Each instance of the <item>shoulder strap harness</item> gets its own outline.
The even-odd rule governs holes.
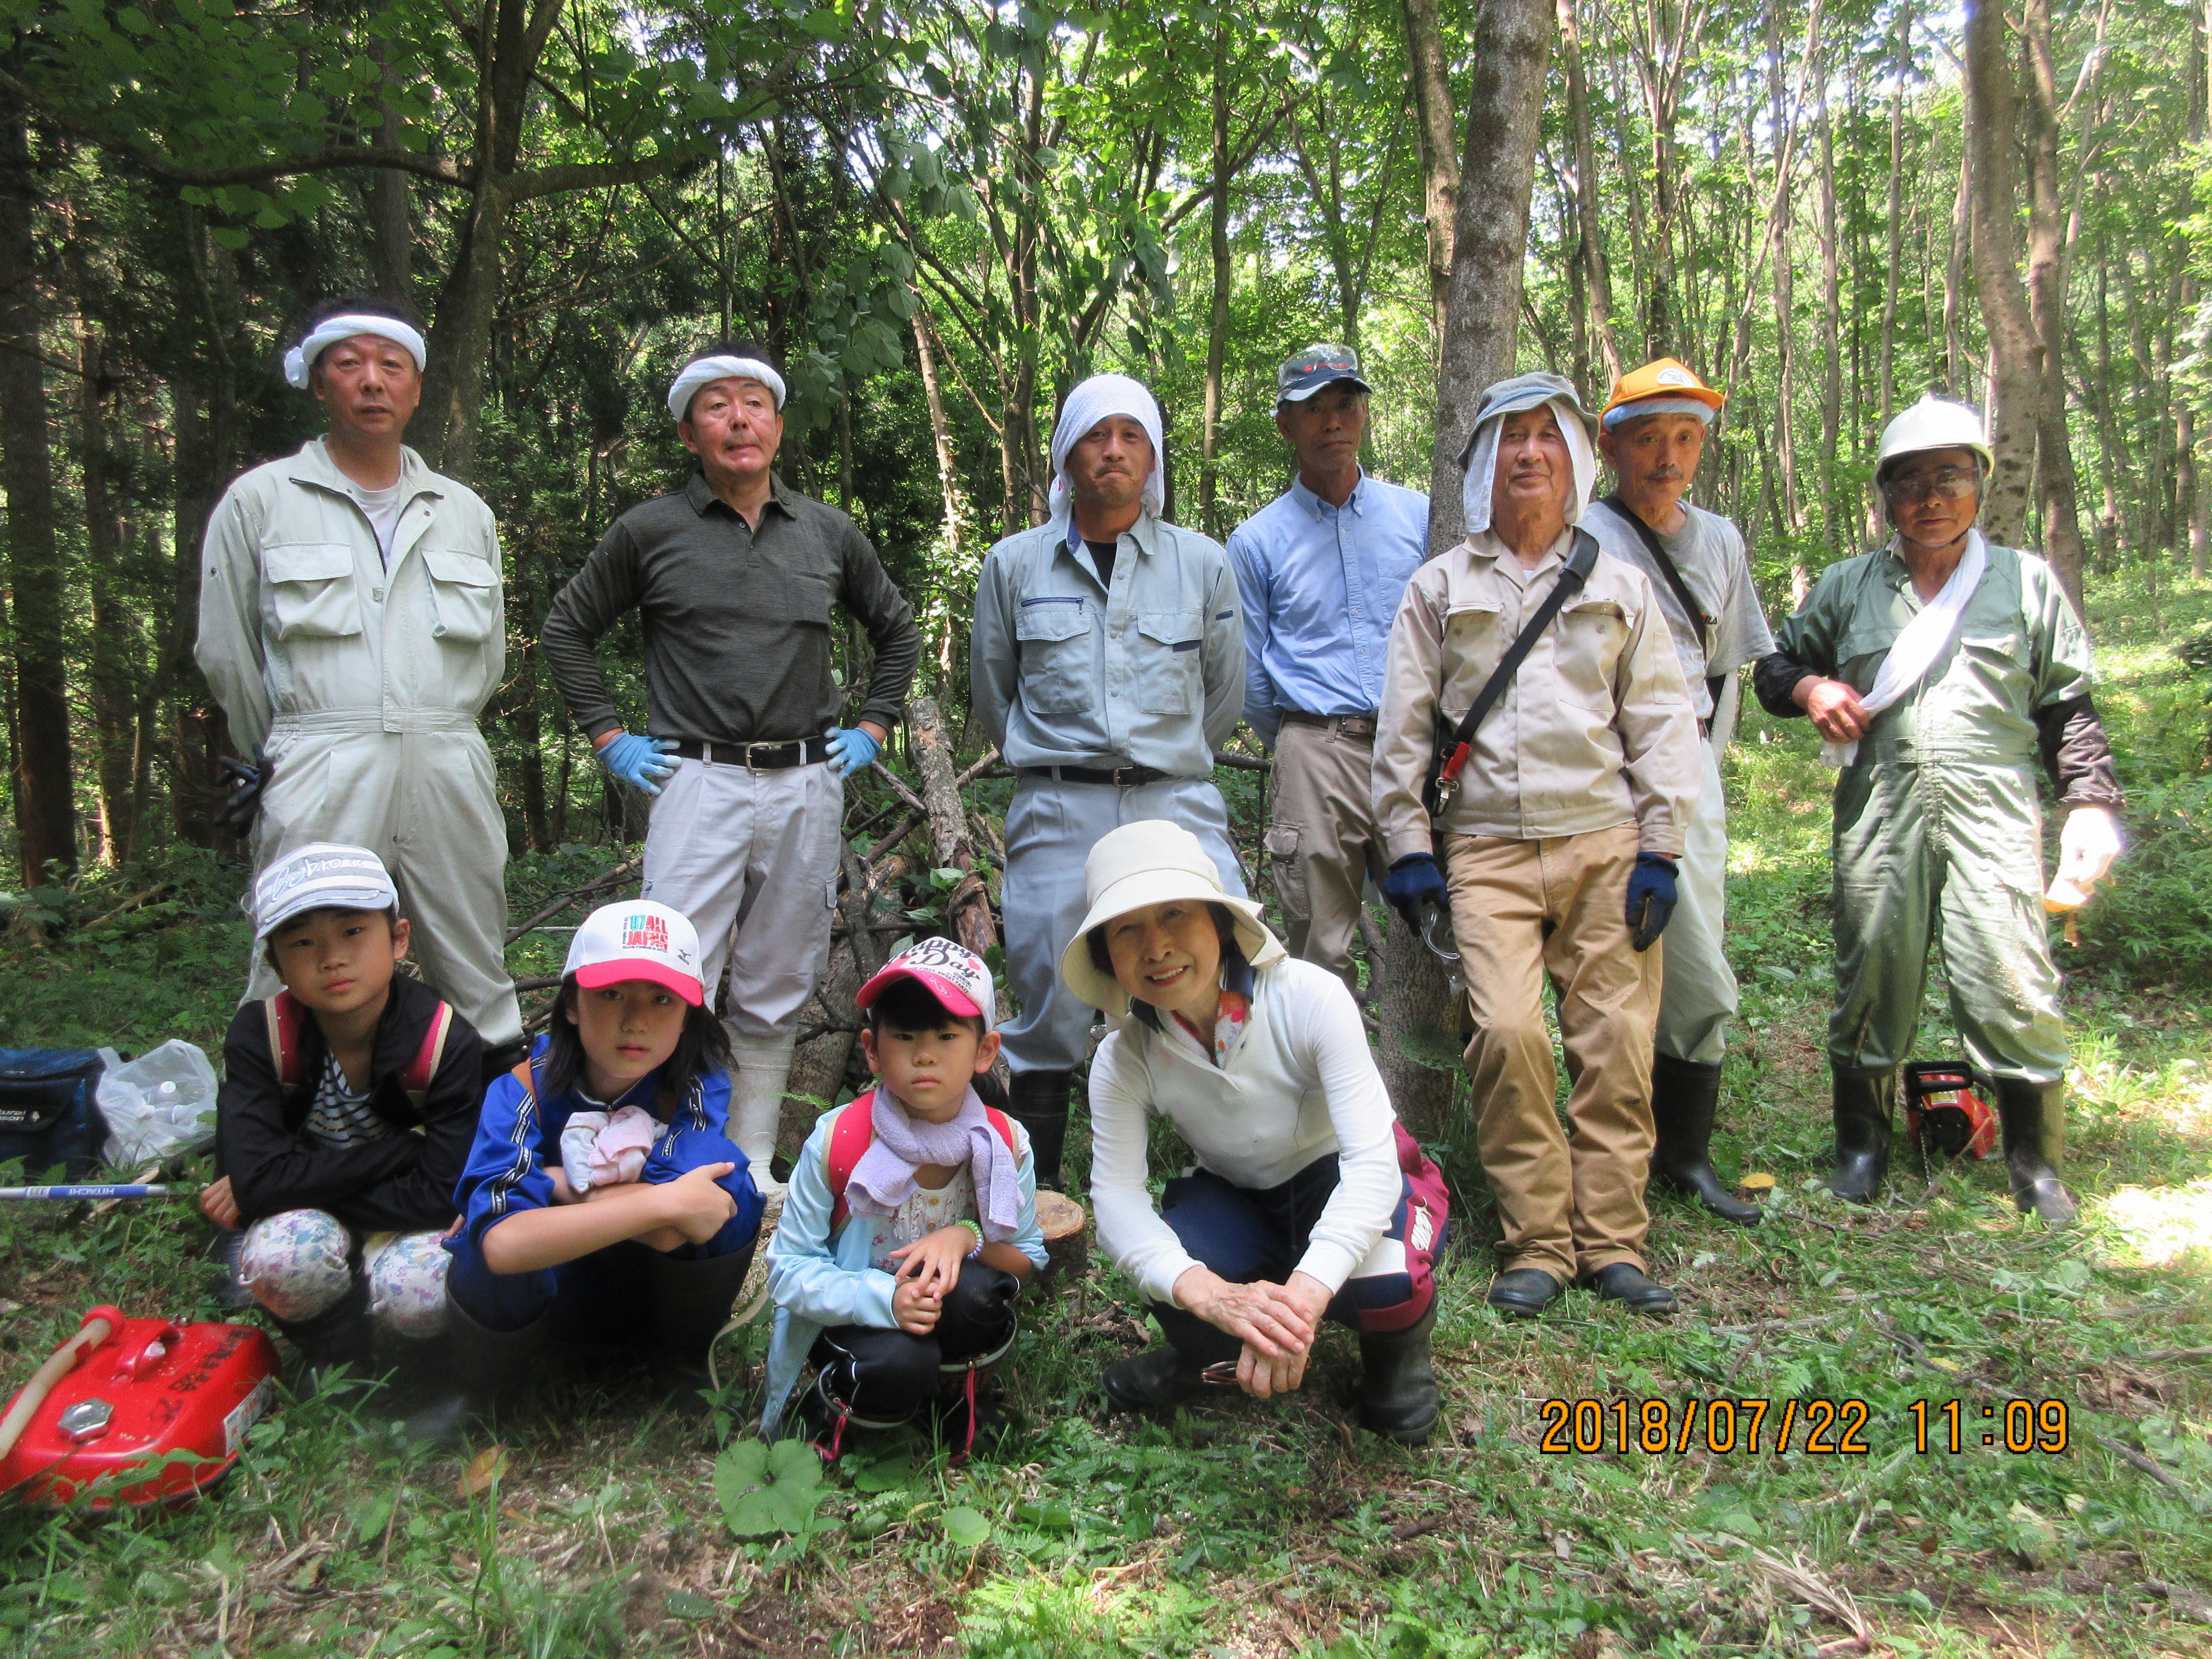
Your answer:
[[[1698,600],[1654,531],[1616,493],[1603,499],[1603,503],[1635,531],[1694,626],[1701,655],[1709,652],[1710,630],[1716,619],[1705,612]],[[1705,681],[1716,716],[1728,676],[1708,676]]]
[[[289,1093],[307,1083],[302,1047],[308,1012],[289,990],[282,990],[264,1002],[269,1045],[277,1068],[282,1088]],[[453,1018],[452,1007],[441,1000],[437,1004],[420,1048],[401,1073],[398,1081],[419,1115],[442,1060]]]
[[[834,1202],[830,1230],[833,1234],[844,1224],[850,1213],[846,1194],[853,1173],[872,1142],[872,1095],[864,1095],[839,1109],[825,1155],[828,1183]],[[1012,1153],[1019,1156],[1011,1121],[999,1108],[986,1106],[986,1118]]]

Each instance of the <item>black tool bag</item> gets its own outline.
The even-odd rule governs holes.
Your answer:
[[[21,1159],[24,1177],[34,1180],[60,1167],[66,1180],[79,1181],[100,1168],[107,1130],[95,1097],[104,1063],[94,1050],[81,1049],[0,1049],[0,1163]]]

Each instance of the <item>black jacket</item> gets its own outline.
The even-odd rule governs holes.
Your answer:
[[[400,1079],[422,1048],[440,998],[421,981],[397,975],[373,1042],[371,1107],[401,1132],[364,1146],[341,1149],[321,1146],[301,1130],[325,1064],[325,1045],[312,1014],[301,1025],[300,1086],[286,1093],[270,1047],[264,1005],[249,1002],[234,1018],[224,1044],[225,1074],[217,1101],[217,1157],[246,1223],[296,1208],[324,1209],[358,1231],[443,1230],[456,1217],[453,1194],[473,1140],[482,1099],[480,1037],[458,1012],[452,1018],[441,1061],[418,1115]]]

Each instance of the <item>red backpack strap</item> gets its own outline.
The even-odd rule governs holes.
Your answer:
[[[872,1094],[860,1097],[840,1109],[832,1130],[826,1156],[828,1184],[834,1203],[830,1231],[833,1235],[843,1225],[850,1214],[846,1198],[847,1188],[855,1168],[873,1141]]]
[[[453,1015],[450,1006],[441,1000],[437,1005],[418,1051],[401,1075],[401,1085],[419,1115],[441,1062]]]
[[[269,1045],[282,1090],[289,1092],[300,1087],[305,1079],[301,1052],[301,1039],[307,1012],[289,990],[281,990],[263,1002]]]
[[[997,1108],[986,1106],[987,1120],[1013,1156],[1018,1160],[1019,1149],[1015,1138],[1012,1124],[1007,1115]]]

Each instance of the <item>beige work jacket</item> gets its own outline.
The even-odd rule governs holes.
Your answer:
[[[1588,834],[1635,822],[1643,850],[1679,858],[1701,783],[1700,737],[1671,638],[1649,580],[1626,563],[1601,552],[1585,586],[1547,627],[1478,732],[1455,799],[1437,830],[1525,840]],[[1391,860],[1432,849],[1432,827],[1420,795],[1433,754],[1465,713],[1513,640],[1558,580],[1574,533],[1571,526],[1528,573],[1492,532],[1481,532],[1422,566],[1409,580],[1390,635],[1372,781],[1373,799]]]
[[[319,438],[292,456],[252,469],[234,483],[213,512],[204,538],[197,661],[227,715],[235,744],[248,754],[280,723],[325,732],[470,729],[503,676],[505,639],[499,544],[490,508],[469,488],[433,471],[411,448],[403,452],[404,508],[394,532],[388,569],[374,530]]]

